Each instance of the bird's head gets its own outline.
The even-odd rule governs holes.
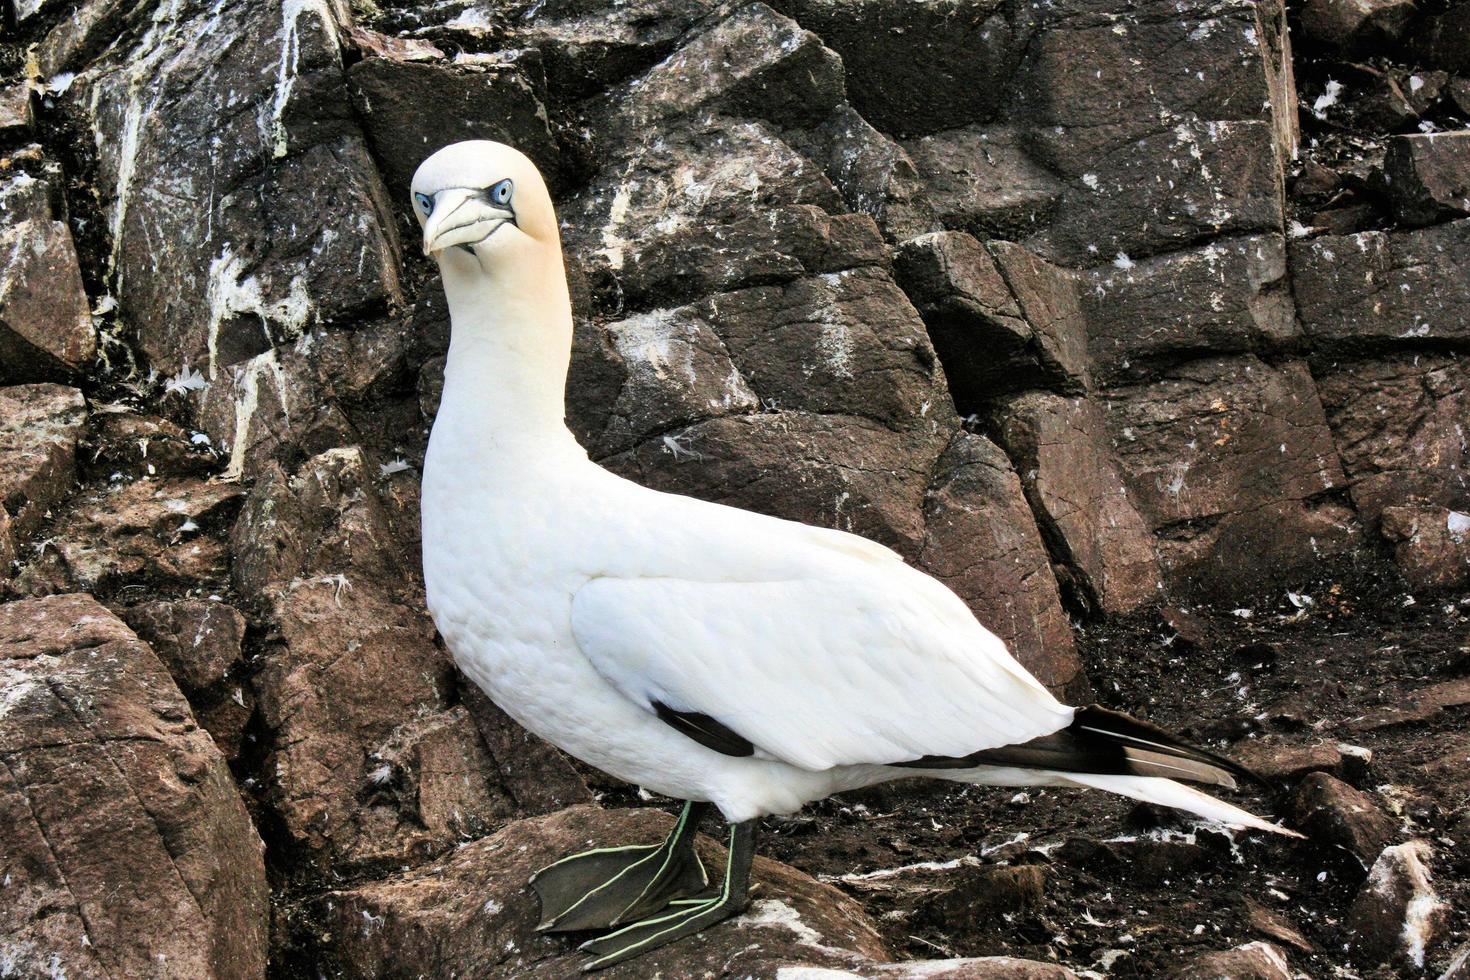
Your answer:
[[[421,163],[411,183],[413,209],[422,230],[424,254],[435,257],[442,265],[473,262],[487,273],[504,258],[549,248],[559,253],[560,246],[556,220],[549,193],[535,165],[526,156],[508,145],[478,139],[444,146]]]

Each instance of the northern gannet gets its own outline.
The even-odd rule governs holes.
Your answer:
[[[1091,787],[1185,810],[1227,824],[1291,833],[1167,777],[1230,787],[1243,769],[1144,722],[1101,708],[1064,706],[1022,667],[952,591],[887,548],[857,536],[644,488],[592,463],[564,424],[564,393],[574,328],[556,217],[544,182],[530,159],[504,144],[472,140],[443,148],[421,163],[411,185],[424,248],[439,264],[452,322],[442,399],[429,442],[422,483],[422,543],[428,609],[459,667],[518,723],[574,756],[631,784],[687,802],[671,835],[659,845],[609,847],[567,857],[535,875],[544,931],[613,930],[584,944],[595,970],[693,933],[744,910],[758,817],[789,812],[836,792],[918,774],[982,785]],[[692,847],[696,824],[712,805],[731,826],[727,866],[712,887]]]

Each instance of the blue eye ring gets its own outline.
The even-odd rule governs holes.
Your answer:
[[[506,178],[491,186],[488,192],[488,196],[492,203],[503,207],[509,205],[513,191],[513,183],[511,179]]]
[[[433,208],[433,200],[427,195],[415,192],[414,198],[420,209],[425,217],[431,215]]]

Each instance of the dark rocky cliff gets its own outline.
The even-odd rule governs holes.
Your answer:
[[[0,975],[143,976],[566,976],[578,963],[560,941],[534,936],[523,870],[572,842],[658,821],[588,807],[608,786],[518,730],[458,677],[423,610],[417,555],[417,477],[439,389],[449,324],[431,264],[418,255],[406,182],[429,151],[465,137],[513,142],[547,173],[561,212],[578,326],[567,418],[595,459],[643,483],[871,536],[948,583],[1045,683],[1073,698],[1117,694],[1127,668],[1096,652],[1096,636],[1158,622],[1176,649],[1205,649],[1192,608],[1231,610],[1337,577],[1450,605],[1470,584],[1470,361],[1470,6],[1435,0],[1107,0],[662,0],[271,0],[7,0],[0,52],[0,597],[0,829],[8,903],[0,901]],[[767,898],[739,926],[630,965],[621,976],[772,975],[784,964],[899,977],[936,885],[900,901],[865,879],[834,887],[771,863]],[[1416,889],[1430,855],[1384,819],[1361,856],[1373,886],[1324,899],[1362,912],[1346,962],[1408,964],[1393,915],[1414,898],[1430,946],[1452,923]],[[956,870],[974,895],[1003,897],[989,917],[1035,908],[1044,853]],[[1080,971],[1106,953],[982,931],[959,949],[1054,958]],[[1069,977],[1062,965],[974,959],[924,967],[924,976]],[[1278,975],[1275,946],[1218,953],[1193,975]],[[1449,670],[1427,719],[1470,702],[1454,659],[1405,672]],[[1318,956],[1290,924],[1255,933]],[[1337,750],[1286,775],[1353,765]]]

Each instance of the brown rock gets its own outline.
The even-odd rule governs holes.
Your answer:
[[[1000,437],[1019,474],[1044,535],[1052,544],[1052,552],[1068,564],[1085,590],[1088,602],[1109,613],[1127,612],[1157,596],[1160,586],[1152,536],[1128,496],[1108,444],[1104,421],[1093,401],[1031,392],[1009,401],[1000,411]]]
[[[1291,921],[1281,914],[1266,907],[1251,899],[1247,899],[1245,904],[1246,924],[1252,931],[1291,946],[1305,953],[1312,953],[1316,951],[1315,945],[1310,942]]]
[[[366,58],[351,67],[348,74],[356,102],[367,124],[367,134],[383,172],[392,201],[407,212],[412,206],[407,189],[420,161],[442,147],[461,140],[484,139],[511,144],[530,156],[552,187],[561,179],[560,151],[550,128],[544,101],[544,83],[539,76],[539,59],[468,57],[451,64],[429,61],[418,48],[405,52],[393,51]],[[424,112],[426,104],[437,107],[434,113]]]
[[[89,365],[96,351],[96,340],[71,233],[62,221],[30,220],[5,227],[0,238],[0,310],[0,381],[11,383],[68,377]]]
[[[1389,138],[1384,170],[1396,218],[1404,224],[1423,225],[1447,218],[1470,215],[1470,131],[1401,135]]]
[[[1308,159],[1304,159],[1301,163],[1300,173],[1292,180],[1291,189],[1293,198],[1299,200],[1308,200],[1319,202],[1327,199],[1343,186],[1343,174],[1319,161]]]
[[[149,477],[172,478],[204,476],[214,465],[216,458],[207,439],[200,440],[173,422],[157,416],[108,409],[97,413],[93,418],[95,444],[83,462],[89,479],[98,480],[123,478],[133,480]]]
[[[1439,898],[1433,886],[1429,864],[1433,851],[1426,841],[1415,840],[1384,849],[1374,863],[1368,877],[1355,898],[1348,917],[1348,925],[1354,934],[1353,945],[1356,952],[1374,962],[1389,962],[1421,970],[1425,967],[1426,951],[1442,937],[1448,925],[1450,907]]]
[[[228,576],[229,554],[222,532],[244,492],[236,485],[210,481],[142,479],[128,484],[108,486],[79,495],[55,521],[44,547],[21,578],[33,592],[85,590],[110,595],[122,586],[143,581],[199,587],[222,586]]]
[[[1370,229],[1378,220],[1379,211],[1372,204],[1362,203],[1326,209],[1314,212],[1310,217],[1309,223],[1312,229],[1328,236],[1340,236],[1353,235]]]
[[[1089,372],[1086,326],[1079,301],[1077,281],[1068,271],[1045,261],[1028,249],[1010,242],[997,241],[986,244],[1035,336],[1039,359],[1051,375],[1059,379],[1058,386],[1070,390],[1087,387]]]
[[[882,910],[885,918],[901,918],[942,929],[973,916],[997,917],[1036,908],[1043,896],[1047,874],[1043,867],[1032,865],[1006,866],[984,863],[969,855],[950,862],[924,862],[893,868],[881,868],[870,872],[845,874],[834,879],[846,892],[862,897],[868,909]]]
[[[1374,755],[1372,749],[1346,742],[1341,742],[1336,746],[1341,753],[1343,762],[1343,778],[1352,784],[1358,786],[1364,785],[1369,777]]]
[[[587,329],[596,333],[600,342],[582,345],[600,354],[598,372],[616,378],[616,393],[599,390],[587,376],[595,369],[580,364],[574,381],[568,385],[571,417],[593,455],[606,455],[696,422],[725,415],[749,413],[760,408],[759,398],[731,359],[730,352],[709,319],[711,306],[718,308],[718,299],[686,307],[638,314]]]
[[[1352,721],[1349,726],[1352,731],[1371,731],[1421,723],[1435,719],[1446,710],[1470,705],[1470,678],[1458,678],[1417,689],[1392,706],[1368,712]]]
[[[126,28],[128,15],[137,11],[127,0],[96,0],[68,9],[69,16],[61,17],[35,48],[39,77],[49,79],[65,71],[76,71],[85,66],[86,61],[95,57]]]
[[[1293,244],[1290,257],[1296,305],[1306,333],[1321,345],[1339,345],[1370,340],[1387,345],[1398,339],[1464,340],[1470,328],[1470,219],[1433,227],[1401,232],[1368,231],[1346,236],[1322,236]]]
[[[1315,387],[1305,365],[1290,361],[1274,368],[1250,357],[1197,359],[1170,370],[1152,383],[1106,391],[1104,416],[1131,499],[1148,526],[1159,536],[1159,555],[1167,584],[1218,598],[1252,592],[1291,569],[1314,566],[1324,554],[1342,553],[1352,544],[1357,532],[1350,509],[1310,499],[1344,484],[1342,471]]]
[[[445,59],[445,53],[428,41],[411,38],[390,36],[354,24],[345,26],[343,37],[365,57],[376,57],[402,62],[430,62]]]
[[[699,0],[632,0],[612,7],[589,8],[578,4],[553,4],[539,10],[536,17],[511,19],[509,45],[533,48],[539,52],[544,65],[548,90],[561,99],[580,99],[598,93],[650,68],[671,53],[694,24],[709,14],[709,6]],[[461,24],[454,30],[492,33],[505,28],[498,24],[480,28]]]
[[[0,86],[0,134],[8,139],[26,136],[34,127],[34,111],[31,85],[27,80],[13,84]]]
[[[1380,530],[1384,538],[1393,543],[1395,561],[1411,587],[1426,592],[1446,591],[1462,587],[1470,577],[1470,514],[1445,508],[1412,506],[1390,506],[1382,511]]]
[[[608,468],[646,486],[708,499],[802,522],[853,531],[912,556],[919,552],[924,540],[923,500],[941,437],[921,431],[897,432],[880,423],[861,417],[780,411],[715,418],[653,439],[602,461]]]
[[[15,559],[19,546],[39,529],[54,507],[71,492],[76,473],[77,440],[86,419],[86,404],[80,391],[54,384],[34,384],[0,389],[0,502],[6,515],[0,523],[0,554]]]
[[[1343,766],[1343,755],[1339,748],[1330,743],[1292,744],[1274,736],[1266,737],[1241,741],[1231,747],[1231,757],[1265,779],[1273,781],[1296,782],[1311,772],[1323,772],[1340,776]]]
[[[591,452],[598,455],[625,450],[638,442],[705,419],[772,408],[865,416],[899,429],[925,425],[927,412],[946,398],[922,322],[885,272],[875,269],[858,269],[789,283],[718,294],[691,306],[640,314],[605,325],[600,330],[623,379],[600,432],[588,432]],[[573,388],[574,415],[590,421],[599,413],[583,402],[592,392]]]
[[[0,185],[0,216],[5,226],[31,221],[46,222],[52,220],[53,212],[50,199],[52,191],[51,182],[21,171],[12,175]]]
[[[952,418],[945,405],[946,392],[922,321],[885,270],[859,268],[796,281],[780,286],[758,287],[712,297],[698,306],[707,321],[716,325],[735,365],[765,406],[791,410],[862,416],[896,429],[930,429]]]
[[[967,233],[947,231],[925,235],[903,243],[895,255],[895,277],[921,313],[944,370],[956,403],[966,409],[983,404],[995,391],[1044,379],[1035,348],[1035,335],[990,252]]]
[[[1077,974],[1062,965],[1003,956],[938,960],[915,960],[869,967],[856,974],[865,978],[903,980],[980,980],[1076,980]]]
[[[1021,19],[990,0],[966,0],[940,5],[891,4],[848,0],[777,0],[775,5],[821,36],[841,57],[856,109],[882,131],[904,136],[924,134],[994,117],[1004,103],[1004,94],[1024,48],[1027,33]]]
[[[1434,67],[1461,74],[1470,74],[1470,11],[1457,3],[1423,19],[1412,25],[1409,39],[1410,45],[1417,55]]]
[[[1256,941],[1230,950],[1205,954],[1191,959],[1168,975],[1175,980],[1289,980],[1293,975],[1284,952],[1272,944]]]
[[[1084,695],[1087,686],[1046,552],[1026,502],[1018,479],[1003,451],[982,436],[960,432],[939,460],[925,503],[926,534],[919,564],[966,600],[980,621],[1007,643],[1013,655],[1043,683],[1066,698]]]
[[[1438,100],[1446,87],[1449,76],[1444,72],[1408,70],[1391,66],[1381,70],[1367,65],[1362,78],[1351,87],[1340,104],[1341,109],[1328,109],[1328,113],[1345,112],[1356,130],[1375,132],[1390,132],[1399,130],[1424,116]]]
[[[1068,839],[1056,852],[1057,859],[1067,865],[1093,870],[1106,875],[1124,875],[1154,884],[1162,884],[1189,872],[1206,866],[1215,860],[1204,847],[1187,841],[1154,839],[1150,837],[1130,837],[1107,841],[1097,841],[1079,837]]]
[[[1280,231],[1283,163],[1295,156],[1297,133],[1289,38],[1282,4],[1236,2],[1190,9],[1149,1],[1102,18],[1090,4],[1066,1],[1037,10],[1039,28],[1028,47],[1016,84],[1014,116],[1031,126],[1025,137],[1028,155],[1062,179],[1065,187],[1049,229],[1029,241],[1046,258],[1071,264],[1099,264],[1124,253],[1136,260],[1221,234]]]
[[[1397,826],[1372,797],[1322,772],[1313,772],[1304,779],[1292,797],[1289,810],[1294,825],[1319,844],[1347,848],[1367,866],[1396,834]]]
[[[1415,11],[1415,5],[1409,0],[1307,0],[1300,12],[1300,24],[1305,35],[1316,42],[1347,51],[1397,38]]]
[[[933,923],[941,925],[961,921],[967,916],[999,917],[1036,908],[1042,902],[1047,875],[1043,867],[1035,865],[987,866],[959,870],[948,874],[943,886],[928,896],[919,907],[918,914]]]
[[[1470,486],[1465,483],[1470,451],[1461,436],[1462,421],[1470,407],[1466,394],[1467,368],[1453,356],[1415,353],[1332,364],[1318,371],[1318,387],[1351,489],[1352,499],[1365,523],[1373,527],[1388,506],[1420,506],[1470,512]]]
[[[1470,115],[1470,77],[1457,77],[1451,79],[1447,84],[1447,94],[1455,106],[1462,115]]]
[[[1043,257],[1069,264],[1119,263],[1177,249],[1217,236],[1266,232],[1279,233],[1284,224],[1284,169],[1276,132],[1268,121],[1184,122],[1162,134],[1147,136],[1114,149],[1089,145],[1096,130],[1066,132],[1047,147],[1047,161],[1062,167],[1074,181],[1063,194],[1050,227],[1027,242]],[[1167,171],[1168,180],[1157,177]]]
[[[4,865],[7,899],[0,911],[7,967],[18,975],[148,976],[162,968],[181,976],[245,978],[266,975],[268,896],[260,842],[223,761],[152,651],[101,605],[81,594],[0,605],[0,661],[7,679],[5,712],[0,717],[0,750],[7,762],[0,780],[0,831],[6,842]]]
[[[451,664],[432,642],[433,628],[423,613],[392,601],[370,577],[351,578],[350,572],[299,579],[276,594],[268,616],[279,637],[262,652],[262,669],[252,680],[272,755],[266,770],[272,777],[263,788],[294,842],[311,864],[359,865],[366,862],[422,860],[462,838],[482,835],[514,813],[514,806],[493,781],[494,766],[465,710],[446,706],[443,692],[452,687]]]
[[[1185,651],[1205,651],[1210,649],[1213,643],[1209,619],[1188,607],[1170,603],[1159,607],[1157,611],[1159,618],[1172,633],[1171,642],[1175,648]]]
[[[242,676],[245,621],[239,612],[222,602],[192,599],[173,601],[152,601],[127,608],[120,613],[129,626],[156,651],[190,703],[198,720],[227,758],[232,761],[239,757],[246,724],[254,708],[253,692]]]
[[[396,237],[387,196],[359,128],[345,84],[338,25],[329,5],[264,6],[184,7],[150,30],[151,21],[123,30],[129,12],[109,3],[85,6],[96,36],[68,42],[78,53],[95,47],[100,59],[80,75],[65,95],[90,125],[98,147],[96,181],[105,205],[119,309],[152,364],[169,371],[188,364],[215,382],[224,368],[299,338],[308,327],[400,301]],[[181,208],[179,198],[199,203]]]
[[[1080,278],[1078,287],[1095,374],[1110,379],[1138,377],[1162,360],[1209,351],[1224,353],[1269,349],[1290,340],[1298,333],[1287,277],[1284,241],[1278,234],[1226,239],[1197,249],[1135,263],[1126,262],[1089,271]]]
[[[849,105],[839,105],[825,121],[804,134],[788,129],[787,138],[802,155],[820,164],[852,210],[871,215],[889,241],[901,241],[940,229],[930,188],[903,147],[876,130]]]
[[[714,109],[737,116],[749,116],[780,125],[804,125],[819,122],[835,109],[844,97],[842,62],[817,36],[761,2],[736,6],[732,12],[689,39],[681,48],[660,62],[613,99],[618,108],[609,126],[620,131],[637,131],[671,117]]]
[[[904,142],[925,191],[942,223],[949,228],[963,230],[982,239],[1020,239],[1051,220],[1064,188],[1054,175],[1027,155],[1021,135],[1013,127],[979,126],[955,129]]]
[[[350,977],[394,975],[404,972],[496,978],[560,978],[575,972],[586,960],[566,937],[534,932],[540,910],[526,883],[535,870],[576,851],[603,844],[659,839],[672,823],[667,815],[652,810],[608,811],[581,805],[546,817],[515,822],[486,839],[461,847],[440,861],[378,882],[329,893],[324,908],[344,971]],[[763,890],[743,917],[713,927],[696,940],[671,944],[604,972],[607,977],[697,976],[714,971],[765,977],[785,965],[861,969],[889,960],[874,925],[853,901],[832,888],[769,859],[757,858],[754,877]],[[724,855],[710,840],[700,839],[707,868],[723,867]]]
[[[153,647],[185,693],[203,691],[223,680],[241,662],[245,620],[238,611],[223,602],[193,599],[174,601],[154,601],[131,607],[124,611],[124,618],[135,632]]]
[[[466,707],[455,705],[457,677],[447,656],[435,644],[417,580],[362,450],[348,446],[312,457],[289,479],[277,466],[268,469],[247,500],[233,531],[235,584],[241,593],[255,598],[272,633],[260,655],[261,669],[251,680],[263,725],[271,779],[261,788],[302,857],[299,869],[353,868],[426,859],[465,839],[483,836],[509,818],[559,804],[573,789],[524,792],[524,774],[501,785],[498,765]],[[536,758],[534,752],[514,757],[514,739],[503,732],[509,767]]]
[[[925,318],[958,405],[967,410],[983,405],[997,394],[1041,383],[1068,391],[1086,387],[1088,372],[1085,332],[1073,276],[1012,243],[992,242],[984,247],[963,232],[938,232],[903,243],[895,258],[895,273]]]
[[[1440,975],[1439,980],[1466,980],[1470,975],[1470,944],[1460,946],[1454,955],[1447,969]]]
[[[1058,150],[1069,143],[1080,155],[1069,158],[1061,169],[1073,179],[1082,172],[1074,166],[1111,149],[1157,132],[1186,117],[1208,122],[1251,120],[1264,122],[1275,130],[1276,154],[1286,159],[1295,155],[1296,123],[1290,47],[1284,8],[1276,3],[1229,2],[1221,5],[1186,7],[1150,0],[1099,18],[1097,8],[1083,0],[1066,0],[1039,11],[1042,27],[1028,48],[1019,79],[1019,111],[1038,128],[1034,138]]]
[[[398,548],[390,518],[377,494],[367,458],[358,447],[344,447],[324,452],[306,462],[298,473],[289,478],[278,466],[268,469],[247,498],[232,533],[232,579],[239,593],[257,598],[269,591],[280,591],[297,578],[346,572],[386,585],[409,586],[416,572]]]
[[[384,462],[401,452],[403,434],[384,421],[393,411],[412,411],[412,402],[401,397],[401,380],[409,376],[407,361],[415,341],[412,323],[393,318],[356,326],[353,330],[317,330],[301,343],[270,350],[220,370],[216,379],[205,387],[198,400],[198,422],[215,447],[229,458],[222,479],[254,478],[269,461],[296,462],[303,456],[376,438],[378,449],[392,452]]]
[[[887,265],[887,251],[876,225],[867,214],[845,214],[847,203],[823,171],[790,148],[770,124],[757,120],[739,121],[718,117],[679,121],[658,140],[623,140],[593,182],[561,207],[568,250],[585,262],[595,290],[637,309],[685,302],[714,292],[867,266]]]

